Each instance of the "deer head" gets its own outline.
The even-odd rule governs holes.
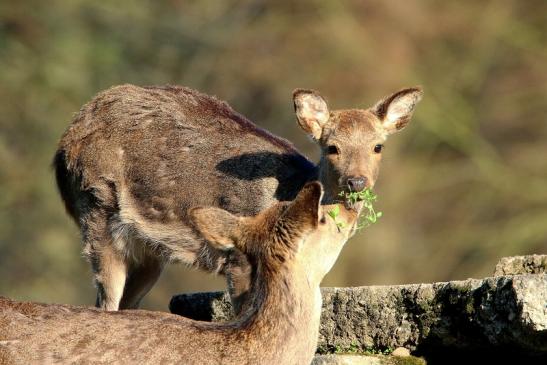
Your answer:
[[[420,87],[414,87],[401,90],[379,101],[372,108],[329,111],[326,101],[316,91],[299,89],[294,91],[293,98],[297,120],[302,129],[310,135],[319,145],[321,149],[321,158],[319,166],[320,179],[325,187],[325,202],[334,201],[338,193],[342,191],[360,191],[366,188],[373,188],[377,178],[384,144],[388,136],[402,129],[409,123],[416,104],[420,101],[423,93]]]
[[[343,209],[340,218],[346,222],[344,229],[340,229],[334,221],[325,215],[332,206],[320,204],[323,193],[321,183],[313,182],[305,185],[296,198],[290,203],[279,203],[253,217],[239,217],[219,208],[194,208],[190,214],[196,228],[203,236],[217,248],[223,250],[238,250],[245,254],[252,266],[257,267],[262,274],[274,276],[281,271],[289,271],[301,268],[305,270],[309,280],[318,285],[334,263],[343,245],[353,233],[357,213]]]

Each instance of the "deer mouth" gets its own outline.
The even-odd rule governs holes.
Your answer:
[[[351,190],[345,189],[338,193],[338,199],[339,203],[343,203],[345,208],[348,210],[359,211],[362,206],[362,202],[361,201],[357,201],[354,199],[352,199],[352,194],[355,194],[350,191]]]
[[[355,211],[360,213],[364,206],[372,212],[374,212],[373,204],[377,201],[377,195],[368,187],[358,192],[352,191],[343,191],[339,193],[339,197],[342,198],[346,209]]]
[[[360,212],[363,206],[363,202],[361,201],[354,202],[348,199],[345,199],[344,201],[344,205],[347,210],[352,210],[358,212]]]

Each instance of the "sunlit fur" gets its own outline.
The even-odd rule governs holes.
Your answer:
[[[214,245],[220,249],[242,251],[248,258],[252,271],[248,297],[240,315],[233,321],[222,323],[199,322],[165,313],[132,310],[117,312],[110,312],[67,306],[14,302],[0,298],[0,359],[12,364],[54,363],[106,363],[131,364],[170,363],[195,364],[310,364],[317,346],[321,308],[320,281],[332,266],[353,230],[357,216],[354,211],[346,211],[342,206],[338,221],[345,222],[346,228],[340,230],[335,221],[325,215],[333,206],[320,206],[321,188],[317,182],[306,185],[292,203],[279,203],[253,217],[238,217],[215,208],[202,208],[191,210],[192,220],[201,234],[216,238]]]
[[[98,291],[97,306],[110,310],[136,308],[143,297],[154,284],[168,262],[178,262],[208,271],[227,275],[232,296],[239,297],[248,285],[248,269],[243,259],[234,259],[196,235],[188,220],[188,211],[195,206],[215,206],[243,216],[252,216],[280,201],[291,201],[306,182],[319,179],[325,187],[324,203],[332,203],[337,198],[336,193],[345,188],[348,176],[364,176],[371,186],[376,180],[380,158],[374,151],[374,143],[382,142],[391,129],[385,122],[391,114],[409,120],[415,102],[421,93],[418,89],[404,89],[368,110],[330,111],[324,99],[314,90],[297,90],[294,95],[297,119],[304,130],[316,137],[323,151],[329,143],[336,143],[340,150],[340,156],[323,156],[318,166],[314,165],[288,142],[258,127],[220,100],[188,88],[174,86],[158,87],[143,87],[123,85],[103,91],[81,109],[61,139],[54,161],[58,186],[67,210],[80,227],[85,255],[91,263]]]

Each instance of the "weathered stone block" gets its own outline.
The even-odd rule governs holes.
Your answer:
[[[375,355],[354,355],[332,354],[327,355],[316,355],[311,365],[424,365],[427,363],[423,359],[411,356],[403,358],[393,356]]]
[[[341,355],[329,354],[331,355],[316,355],[311,365],[384,365],[378,357],[370,356]]]
[[[346,288],[323,288],[323,306],[319,345],[323,349],[352,346],[360,348],[394,348],[402,346],[414,350],[428,351],[446,347],[471,350],[502,348],[506,351],[512,349],[534,353],[547,353],[547,274],[529,274],[427,284]],[[225,293],[197,293],[174,296],[170,305],[171,312],[194,318],[208,320],[226,320],[232,316],[229,300]]]
[[[526,256],[521,256],[507,257],[500,259],[495,269],[494,276],[514,275],[523,274],[538,274],[547,272],[547,255],[528,255]]]

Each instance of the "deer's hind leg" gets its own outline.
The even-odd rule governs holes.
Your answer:
[[[163,259],[150,250],[146,250],[146,245],[143,255],[138,260],[134,260],[129,267],[124,292],[120,304],[120,309],[134,309],[138,308],[142,299],[150,290],[158,280],[163,270],[165,263]],[[138,242],[142,245],[146,243]]]
[[[123,251],[120,247],[124,245],[123,238],[113,238],[109,228],[107,215],[102,212],[95,212],[84,222],[84,253],[88,258],[92,266],[97,292],[96,306],[106,310],[114,311],[119,309],[119,305],[123,295],[127,274],[127,263]]]

